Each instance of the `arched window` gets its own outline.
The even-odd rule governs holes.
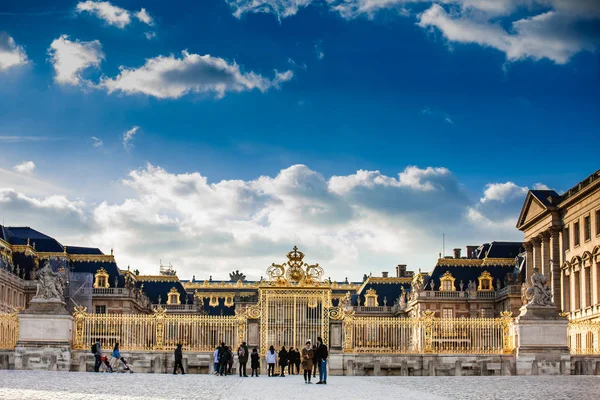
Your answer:
[[[170,305],[177,305],[181,304],[180,299],[180,294],[178,290],[174,287],[169,291],[168,295],[168,299],[167,304]]]
[[[378,301],[378,297],[377,293],[375,289],[371,288],[372,289],[369,289],[365,295],[365,306],[370,307],[375,307],[379,306]]]
[[[105,269],[101,268],[95,273],[94,278],[94,283],[93,287],[96,288],[109,288],[109,275]]]
[[[492,291],[494,290],[493,283],[493,279],[489,272],[485,271],[478,277],[479,284],[478,287],[478,291]]]
[[[449,271],[446,271],[440,278],[440,290],[443,291],[454,291],[456,290],[455,285],[455,279]]]

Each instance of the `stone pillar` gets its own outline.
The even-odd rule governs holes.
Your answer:
[[[551,275],[551,286],[553,301],[559,311],[561,308],[562,298],[562,294],[561,275],[562,277],[560,250],[560,236],[562,229],[560,228],[550,230],[551,238]]]
[[[570,312],[571,312],[575,311],[577,307],[576,296],[576,283],[577,273],[573,270],[575,269],[571,268],[570,275],[569,284],[570,282]]]
[[[552,257],[550,249],[550,241],[551,235],[549,231],[545,231],[540,234],[541,244],[541,255],[542,261],[540,270],[542,274],[546,275],[550,275],[550,261]]]
[[[541,236],[540,238],[539,236],[532,239],[533,245],[533,268],[537,268],[541,273],[543,271],[542,262],[541,241]]]
[[[531,277],[533,273],[534,258],[533,253],[533,242],[529,241],[523,244],[526,250],[526,273],[525,282],[529,282]]]

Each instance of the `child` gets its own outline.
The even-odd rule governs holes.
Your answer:
[[[107,356],[102,356],[102,364],[103,362],[105,372],[113,372],[113,368],[111,366]]]
[[[252,375],[250,376],[254,377],[256,371],[256,377],[260,376],[258,372],[259,368],[259,355],[256,348],[254,348],[251,355],[251,363]]]

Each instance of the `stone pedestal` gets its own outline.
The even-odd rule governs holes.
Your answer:
[[[570,371],[570,354],[567,341],[567,332],[568,320],[564,317],[559,316],[554,305],[538,306],[529,304],[521,307],[521,314],[515,319],[516,371],[517,375],[567,375]]]
[[[73,322],[73,318],[66,310],[62,301],[57,300],[53,301],[32,301],[30,307],[19,314],[19,337],[15,350],[15,369],[22,370],[50,370],[69,371],[71,362],[71,346]]]

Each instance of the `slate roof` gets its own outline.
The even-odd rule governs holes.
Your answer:
[[[29,238],[30,240],[30,245],[33,246],[35,242],[35,251],[42,252],[63,252],[63,246],[55,239],[29,227],[6,227],[3,230],[6,235],[6,241],[13,245],[26,245]]]
[[[455,290],[460,290],[460,282],[463,281],[463,288],[465,291],[470,280],[478,284],[478,277],[486,270],[493,278],[493,286],[496,291],[497,289],[497,279],[501,279],[500,280],[504,286],[504,279],[506,275],[515,273],[515,267],[508,265],[486,265],[482,266],[476,265],[466,264],[464,265],[436,265],[431,273],[430,278],[425,285],[425,290],[431,290],[431,282],[434,281],[436,291],[440,290],[441,284],[440,279],[446,272],[450,272],[455,280]]]
[[[511,242],[493,241],[490,243],[486,243],[479,247],[476,251],[476,258],[481,259],[488,258],[514,258],[524,251],[524,249],[522,246],[522,242]]]
[[[65,246],[67,250],[67,254],[89,255],[102,255],[104,254],[100,249],[96,248],[84,247],[76,246],[72,246],[66,245],[68,246]]]
[[[181,282],[177,281],[162,281],[144,280],[136,282],[136,287],[140,288],[143,283],[143,291],[150,300],[152,304],[158,304],[158,298],[160,295],[162,304],[166,304],[168,300],[168,294],[174,286],[180,294],[180,301],[184,305],[187,294]]]
[[[360,298],[360,303],[363,307],[366,303],[365,295],[369,289],[374,289],[377,293],[379,306],[384,306],[384,299],[387,299],[387,305],[389,306],[393,305],[396,299],[398,299],[401,293],[402,287],[404,287],[405,292],[409,292],[411,288],[411,283],[372,283],[368,282],[359,293],[352,295],[352,305],[358,305],[358,298]]]
[[[560,195],[556,192],[553,190],[530,190],[529,193],[530,193],[547,208],[553,206],[553,204],[550,200],[550,198],[555,198],[560,199]]]
[[[124,287],[124,278],[121,274],[116,262],[91,262],[75,261],[71,261],[70,264],[73,272],[82,273],[91,273],[93,276],[99,269],[104,268],[109,275],[109,280],[108,280],[110,287],[114,287],[115,277],[118,281],[118,287]]]

